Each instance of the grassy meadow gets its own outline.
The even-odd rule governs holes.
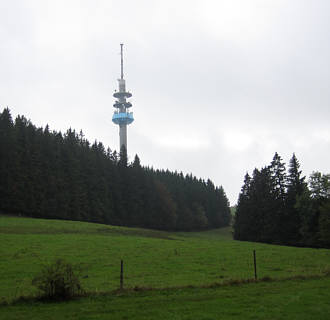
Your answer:
[[[295,280],[279,282],[262,282],[239,286],[227,286],[220,288],[186,288],[174,290],[169,289],[152,291],[130,292],[119,295],[96,295],[67,302],[53,303],[44,303],[40,302],[20,303],[4,307],[0,306],[0,319],[12,320],[31,319],[40,319],[55,320],[62,319],[73,320],[77,319],[86,320],[131,319],[142,320],[195,319],[202,320],[225,319],[249,320],[268,319],[277,320],[281,319],[300,320],[328,320],[330,312],[330,277],[323,279],[313,279],[301,281]]]
[[[232,240],[230,228],[193,233],[167,232],[120,227],[72,221],[49,220],[4,216],[0,217],[0,300],[11,301],[21,296],[31,296],[37,293],[31,284],[31,280],[40,270],[43,265],[61,257],[84,268],[82,286],[89,292],[93,292],[94,296],[70,302],[56,304],[24,303],[1,307],[0,318],[5,314],[7,319],[24,319],[24,315],[31,314],[26,318],[34,319],[33,313],[40,309],[40,319],[59,319],[67,312],[66,319],[107,319],[106,314],[113,313],[112,319],[149,319],[145,312],[150,311],[150,319],[214,319],[214,314],[232,308],[232,314],[225,319],[240,319],[239,314],[244,311],[248,320],[248,308],[255,319],[282,319],[280,311],[277,318],[264,317],[271,307],[274,296],[280,299],[277,309],[281,310],[281,305],[290,309],[291,298],[296,308],[301,309],[299,305],[309,306],[306,301],[315,301],[320,307],[310,306],[310,310],[315,309],[321,315],[316,319],[322,319],[322,312],[327,311],[330,315],[330,278],[316,279],[311,277],[329,273],[330,263],[330,250],[324,249],[298,248],[237,241]],[[256,283],[244,285],[207,288],[201,287],[236,279],[254,278],[253,261],[253,250],[256,250],[258,278],[270,277],[274,279],[283,279],[303,276],[312,279]],[[163,290],[139,291],[130,291],[126,294],[104,295],[119,287],[120,259],[124,259],[124,288],[151,288]],[[240,311],[233,306],[235,299],[248,304]],[[259,306],[258,301],[263,301],[264,310]],[[146,304],[150,307],[145,310],[141,307]],[[129,314],[135,312],[137,316],[133,317]],[[206,317],[196,315],[202,312]],[[302,311],[300,319],[305,319]],[[76,315],[73,310],[80,310]],[[55,308],[60,313],[56,315]]]

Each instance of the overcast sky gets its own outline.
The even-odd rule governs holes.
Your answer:
[[[231,204],[235,204],[246,172],[269,164],[276,150],[287,164],[294,151],[305,174],[309,175],[314,170],[329,174],[330,154],[330,0],[188,0],[141,0],[137,1],[87,0],[0,0],[0,108],[9,107],[13,116],[24,115],[39,127],[49,124],[51,129],[65,131],[70,127],[83,131],[90,141],[97,139],[113,150],[119,147],[118,127],[111,122],[114,99],[112,95],[118,85],[117,79],[120,75],[120,43],[124,43],[124,71],[127,87],[133,94],[132,101],[135,120],[128,128],[128,152],[131,160],[138,153],[143,165],[192,173],[198,177],[211,179],[217,185],[223,185]]]

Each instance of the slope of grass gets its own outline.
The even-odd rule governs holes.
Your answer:
[[[46,319],[50,320],[65,319],[89,319],[134,319],[139,320],[158,319],[199,319],[203,320],[216,319],[238,319],[247,320],[270,319],[274,320],[287,319],[294,320],[329,319],[330,309],[330,278],[299,281],[295,280],[288,281],[255,283],[239,286],[229,286],[211,289],[201,289],[195,288],[159,290],[126,293],[118,295],[99,295],[68,302],[56,303],[20,303],[6,307],[0,306],[0,318],[8,320],[33,319]]]
[[[299,248],[233,241],[229,228],[195,233],[172,233],[148,230],[108,226],[80,222],[23,218],[0,216],[0,276],[1,280],[0,298],[10,300],[18,296],[36,294],[35,290],[31,285],[31,280],[39,271],[44,263],[52,262],[57,258],[63,258],[74,264],[79,263],[86,269],[82,285],[89,291],[109,291],[119,287],[119,277],[120,259],[124,259],[124,283],[127,288],[137,286],[158,288],[190,285],[203,285],[230,279],[253,278],[253,265],[252,252],[254,248],[257,253],[258,273],[259,277],[270,276],[274,278],[284,278],[290,276],[320,274],[330,267],[330,251],[325,249]]]

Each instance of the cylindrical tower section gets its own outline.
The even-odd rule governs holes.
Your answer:
[[[119,92],[126,92],[126,88],[125,81],[124,79],[118,79],[119,85]]]
[[[120,142],[119,150],[123,149],[122,148],[122,146],[124,146],[126,151],[127,151],[127,124],[122,124],[118,126],[120,127],[120,128],[119,132]]]

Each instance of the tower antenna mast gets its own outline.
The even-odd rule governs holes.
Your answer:
[[[123,75],[123,44],[120,44],[121,48],[121,78],[122,80],[124,76]]]

